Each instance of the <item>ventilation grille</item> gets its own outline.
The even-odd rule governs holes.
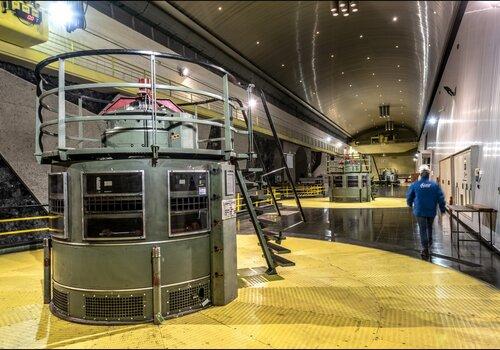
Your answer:
[[[84,205],[85,213],[117,212],[140,211],[142,210],[142,196],[118,196],[114,195],[112,196],[107,196],[85,197],[84,200]]]
[[[142,296],[138,296],[122,297],[113,296],[109,297],[85,297],[85,315],[90,318],[113,319],[131,318],[144,317],[144,302]]]
[[[171,211],[184,211],[195,210],[206,209],[207,207],[208,198],[205,196],[201,197],[177,197],[171,198]]]
[[[169,307],[170,313],[175,313],[180,312],[187,309],[200,306],[206,299],[210,299],[210,287],[208,282],[197,286],[191,287],[180,290],[169,292]]]
[[[58,213],[64,213],[64,200],[62,199],[49,198],[49,207],[51,212]]]
[[[68,315],[68,294],[60,291],[54,288],[52,292],[52,300],[53,304],[58,310],[60,312],[66,315]]]

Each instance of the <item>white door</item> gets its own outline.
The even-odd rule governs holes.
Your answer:
[[[466,205],[472,203],[472,185],[473,181],[472,176],[473,176],[471,166],[471,153],[470,149],[469,149],[454,156],[453,160],[454,172],[455,203],[459,205]],[[471,219],[469,214],[463,214]]]
[[[452,197],[453,196],[452,189],[452,166],[451,157],[449,157],[444,159],[439,162],[439,184],[443,190],[446,202],[450,204],[455,202]]]

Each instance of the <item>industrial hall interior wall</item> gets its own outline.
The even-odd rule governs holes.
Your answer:
[[[437,119],[437,123],[427,123],[420,140],[419,151],[426,149],[432,151],[432,169],[435,176],[440,176],[439,162],[443,159],[474,145],[479,145],[477,166],[482,172],[479,188],[475,188],[474,202],[494,208],[500,208],[500,142],[499,138],[500,126],[500,81],[499,77],[500,67],[500,12],[492,8],[477,8],[482,2],[469,2],[447,63],[428,117]],[[500,249],[500,217],[496,217],[496,247]],[[477,216],[468,221],[472,227],[478,227]],[[445,85],[457,94],[453,97],[443,89]],[[485,229],[482,234],[488,239],[489,230]]]

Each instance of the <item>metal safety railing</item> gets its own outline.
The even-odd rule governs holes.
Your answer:
[[[11,230],[3,231],[2,227],[6,224],[18,222],[31,222],[35,221],[36,222],[46,224],[47,220],[59,218],[59,216],[46,215],[44,216],[17,217],[5,219],[0,219],[0,236],[15,235],[32,233],[43,232],[53,232],[58,231],[51,228],[46,225],[42,227],[33,227],[24,229],[16,230]]]
[[[325,196],[325,186],[322,184],[316,184],[312,185],[297,185],[296,188],[298,196],[302,198],[313,197],[321,197]],[[293,198],[293,191],[291,186],[277,186],[272,188],[273,194],[278,201],[290,198]],[[265,189],[263,194],[264,198],[260,200],[251,202],[256,208],[269,206],[273,206],[273,200],[269,189]],[[246,209],[246,205],[244,199],[240,193],[237,193],[236,198],[236,212],[244,212]]]
[[[199,153],[223,156],[228,160],[234,153],[233,133],[249,135],[247,130],[237,128],[233,126],[234,112],[244,110],[240,101],[229,96],[229,80],[237,83],[235,78],[224,69],[209,63],[198,61],[177,55],[150,51],[119,49],[107,49],[103,50],[91,50],[72,52],[47,58],[36,66],[35,73],[37,80],[36,143],[36,157],[41,162],[43,157],[57,157],[62,160],[66,160],[68,153],[79,154],[101,153],[103,147],[79,148],[69,146],[69,141],[75,141],[80,144],[85,141],[100,142],[99,138],[82,137],[86,134],[83,123],[90,122],[133,121],[141,120],[152,123],[148,126],[152,134],[151,140],[147,145],[137,146],[133,150],[129,148],[107,148],[104,153],[145,153],[152,152],[153,158],[163,152],[170,153],[174,152],[187,153],[182,149],[162,149],[157,142],[157,133],[158,123],[164,122],[194,125],[206,125],[218,127],[222,130],[221,146],[220,150],[206,149],[201,152],[197,149],[189,150],[189,153]],[[145,78],[150,78],[148,83],[128,82],[93,83],[66,85],[66,61],[78,58],[96,56],[113,56],[123,55],[145,57],[149,58],[149,69]],[[114,90],[149,89],[151,97],[151,107],[145,115],[82,115],[81,110],[78,115],[68,113],[66,109],[66,93],[73,93],[84,97],[83,91],[101,89]],[[197,64],[205,68],[219,72],[222,76],[222,94],[180,86],[162,84],[158,82],[158,77],[156,72],[157,62],[160,58]],[[168,93],[183,92],[205,98],[201,102],[210,103],[216,101],[222,102],[224,119],[222,122],[197,118],[197,116],[179,114],[175,116],[158,110],[157,102],[160,94],[168,97]],[[42,76],[42,70],[55,62],[58,66],[58,84],[56,88],[46,89],[45,82]],[[57,145],[55,149],[48,151],[44,149],[44,136],[49,136],[57,138]],[[69,135],[67,126],[74,123],[78,123],[78,136]],[[57,114],[57,119],[45,120],[43,115],[44,111],[52,112]],[[57,107],[52,107],[46,102],[49,97],[57,95]]]
[[[141,64],[135,64],[116,57],[111,57],[102,56],[98,57],[80,57],[77,62],[73,57],[67,61],[80,67],[92,70],[123,81],[132,80],[136,81],[146,75],[147,71]],[[56,55],[62,52],[74,52],[86,50],[93,50],[93,48],[83,43],[51,31],[49,41],[35,47],[39,51],[50,56]],[[340,148],[321,139],[313,135],[312,131],[304,130],[299,131],[281,122],[279,125],[279,130],[280,134],[313,147],[318,147],[331,152],[340,153]],[[199,102],[203,100],[200,96],[180,91],[170,91],[167,96],[174,97],[189,102]],[[190,76],[190,80],[193,80],[205,90],[218,94],[222,94],[220,87],[214,86]],[[156,82],[166,85],[187,87],[185,84],[176,82],[174,80],[159,76]],[[221,115],[223,114],[223,107],[216,103],[208,103],[203,107],[209,110]],[[265,119],[256,114],[254,120],[254,125],[268,129]],[[157,63],[158,67],[170,73],[177,73],[176,69],[169,66],[158,60]],[[241,113],[235,111],[235,119],[243,120]],[[109,41],[110,45],[116,43]]]
[[[267,206],[272,206],[273,204],[273,200],[269,189],[265,189],[263,195],[265,198],[261,200],[256,201],[252,201],[253,205],[257,208],[261,208]],[[243,197],[241,193],[237,193],[236,196],[236,211],[238,212],[242,212],[246,210],[246,205]],[[276,199],[278,200],[281,198],[277,192],[276,193],[276,189],[272,189]]]
[[[314,184],[310,185],[296,185],[296,189],[298,196],[302,198],[305,197],[317,197],[325,195],[325,188],[323,184]],[[276,193],[283,199],[291,198],[294,196],[292,186],[281,186],[275,188]]]

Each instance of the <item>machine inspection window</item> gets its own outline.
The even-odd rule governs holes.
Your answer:
[[[169,204],[169,236],[177,236],[201,233],[209,231],[209,207],[208,172],[203,170],[194,170],[188,171],[174,170],[168,172]]]
[[[347,176],[347,187],[358,187],[359,185],[358,175],[351,175]]]
[[[92,173],[87,173],[82,175],[83,196],[83,206],[84,238],[91,240],[106,240],[129,239],[144,238],[144,207],[143,184],[143,171],[134,171],[132,172]]]
[[[59,238],[68,238],[66,219],[67,221],[67,173],[63,173],[51,173],[48,178],[49,196],[48,194],[49,213],[48,226],[51,232],[52,236]]]

